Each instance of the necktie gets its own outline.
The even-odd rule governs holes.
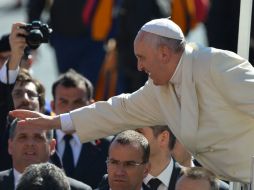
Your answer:
[[[157,189],[161,183],[161,181],[159,179],[155,178],[151,179],[148,183],[149,187],[150,185],[151,190],[157,190]]]
[[[74,162],[72,149],[70,145],[70,141],[73,137],[74,136],[68,134],[64,136],[65,146],[65,148],[62,160],[63,161],[63,165],[65,172],[67,176],[72,176],[72,175],[74,168]]]

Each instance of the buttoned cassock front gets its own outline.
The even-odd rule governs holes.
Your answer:
[[[179,140],[184,144],[200,163],[221,177],[230,180],[235,181],[250,182],[251,157],[254,153],[254,70],[249,62],[235,54],[231,52],[210,48],[197,49],[187,46],[181,60],[182,65],[181,70],[182,79],[181,84],[181,98],[179,103],[172,84],[170,83],[164,86],[155,86],[150,78],[144,86],[132,94],[124,94],[112,98],[105,102],[98,102],[88,107],[82,108],[71,112],[70,115],[81,141],[88,141],[117,133],[124,130],[156,125],[162,125],[167,124],[171,129]]]

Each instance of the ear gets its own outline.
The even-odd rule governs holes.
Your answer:
[[[55,153],[56,149],[56,139],[53,138],[50,143],[50,154],[53,155]]]
[[[160,145],[165,146],[165,144],[168,148],[169,138],[170,135],[169,132],[165,130],[166,131],[164,131],[159,135],[159,139]]]
[[[149,161],[145,166],[144,174],[144,178],[148,175],[151,170],[151,164]]]
[[[12,141],[9,137],[8,142],[8,152],[11,156],[13,152],[13,146],[14,146]]]
[[[51,108],[54,113],[55,111],[55,101],[53,99],[50,103]]]
[[[162,63],[166,64],[169,63],[172,56],[172,52],[166,45],[162,45],[159,47],[160,55],[160,56]]]

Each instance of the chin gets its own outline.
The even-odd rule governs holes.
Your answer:
[[[164,85],[160,83],[160,82],[153,80],[153,84],[156,86],[161,86]]]

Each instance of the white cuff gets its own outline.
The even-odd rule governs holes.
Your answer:
[[[61,128],[61,130],[66,131],[64,132],[71,131],[75,130],[75,129],[74,127],[69,113],[63,113],[65,114],[60,114]]]

